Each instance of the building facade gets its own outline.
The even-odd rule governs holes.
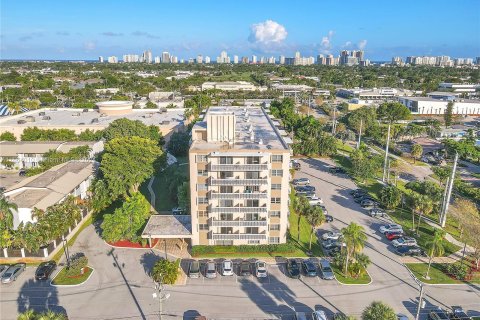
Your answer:
[[[453,102],[452,113],[455,115],[480,115],[480,100],[470,100],[464,99],[452,101],[442,100],[425,97],[400,97],[398,101],[408,107],[413,114],[430,115],[443,115],[447,109],[448,103]]]
[[[260,107],[239,108],[231,107],[210,107],[202,122],[197,122],[192,130],[192,142],[189,153],[192,232],[192,245],[211,245],[276,244],[286,242],[288,221],[289,176],[290,148],[266,112]]]

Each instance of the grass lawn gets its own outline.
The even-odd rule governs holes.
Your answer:
[[[353,278],[345,276],[342,271],[335,266],[332,265],[332,268],[335,274],[335,276],[338,282],[342,284],[369,284],[371,281],[371,279],[367,272],[359,278]]]
[[[87,267],[87,272],[80,276],[75,278],[67,277],[65,272],[65,268],[62,268],[62,269],[55,277],[52,281],[52,284],[57,285],[76,285],[80,284],[84,282],[88,279],[90,275],[93,271],[93,269],[89,267]]]
[[[347,144],[343,144],[341,140],[337,140],[337,144],[336,144],[338,152],[339,151],[341,151],[349,154],[354,151],[354,148]]]
[[[464,281],[453,279],[443,272],[441,268],[441,265],[432,263],[430,270],[429,275],[431,279],[429,280],[424,279],[428,267],[428,263],[416,263],[412,264],[406,264],[407,266],[414,274],[418,279],[425,283],[432,284],[458,284],[467,283]],[[467,282],[473,283],[480,284],[480,276],[475,276],[472,280]]]
[[[72,247],[78,236],[85,228],[92,224],[92,215],[85,220],[83,224],[71,238],[67,241],[67,245],[68,247]],[[61,246],[60,250],[54,255],[53,260],[54,260],[58,263],[61,258],[64,254],[64,250],[62,242],[56,245]]]
[[[152,186],[156,196],[155,205],[155,209],[158,211],[169,211],[178,205],[170,196],[169,189],[173,181],[187,181],[189,173],[188,158],[186,157],[177,157],[178,163],[168,167],[157,175]],[[140,190],[145,197],[150,201],[150,194],[148,190],[149,179],[141,185]]]

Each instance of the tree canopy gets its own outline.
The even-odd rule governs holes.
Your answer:
[[[164,144],[164,140],[162,135],[159,131],[157,126],[152,125],[148,126],[143,123],[139,120],[132,120],[125,118],[115,119],[103,132],[103,137],[108,141],[112,140],[116,138],[127,137],[132,137],[134,136],[142,138],[148,138],[158,143],[156,144],[162,145]]]

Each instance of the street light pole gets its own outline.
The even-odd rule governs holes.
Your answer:
[[[420,310],[422,307],[422,303],[424,292],[424,286],[422,285],[420,285],[420,294],[417,309],[416,316],[415,320],[419,320],[420,318]]]
[[[384,168],[383,177],[382,181],[385,183],[387,172],[387,166],[389,146],[390,134],[391,127],[391,123],[389,123],[388,126],[387,140],[386,143],[385,153]]]

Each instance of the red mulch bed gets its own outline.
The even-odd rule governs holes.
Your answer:
[[[146,246],[143,246],[139,243],[134,243],[127,240],[119,240],[121,241],[113,242],[106,242],[110,245],[115,247],[126,248],[141,248],[146,249],[150,248],[148,244],[148,242]],[[157,239],[153,239],[152,242],[152,247],[154,247],[156,245],[159,240]]]

